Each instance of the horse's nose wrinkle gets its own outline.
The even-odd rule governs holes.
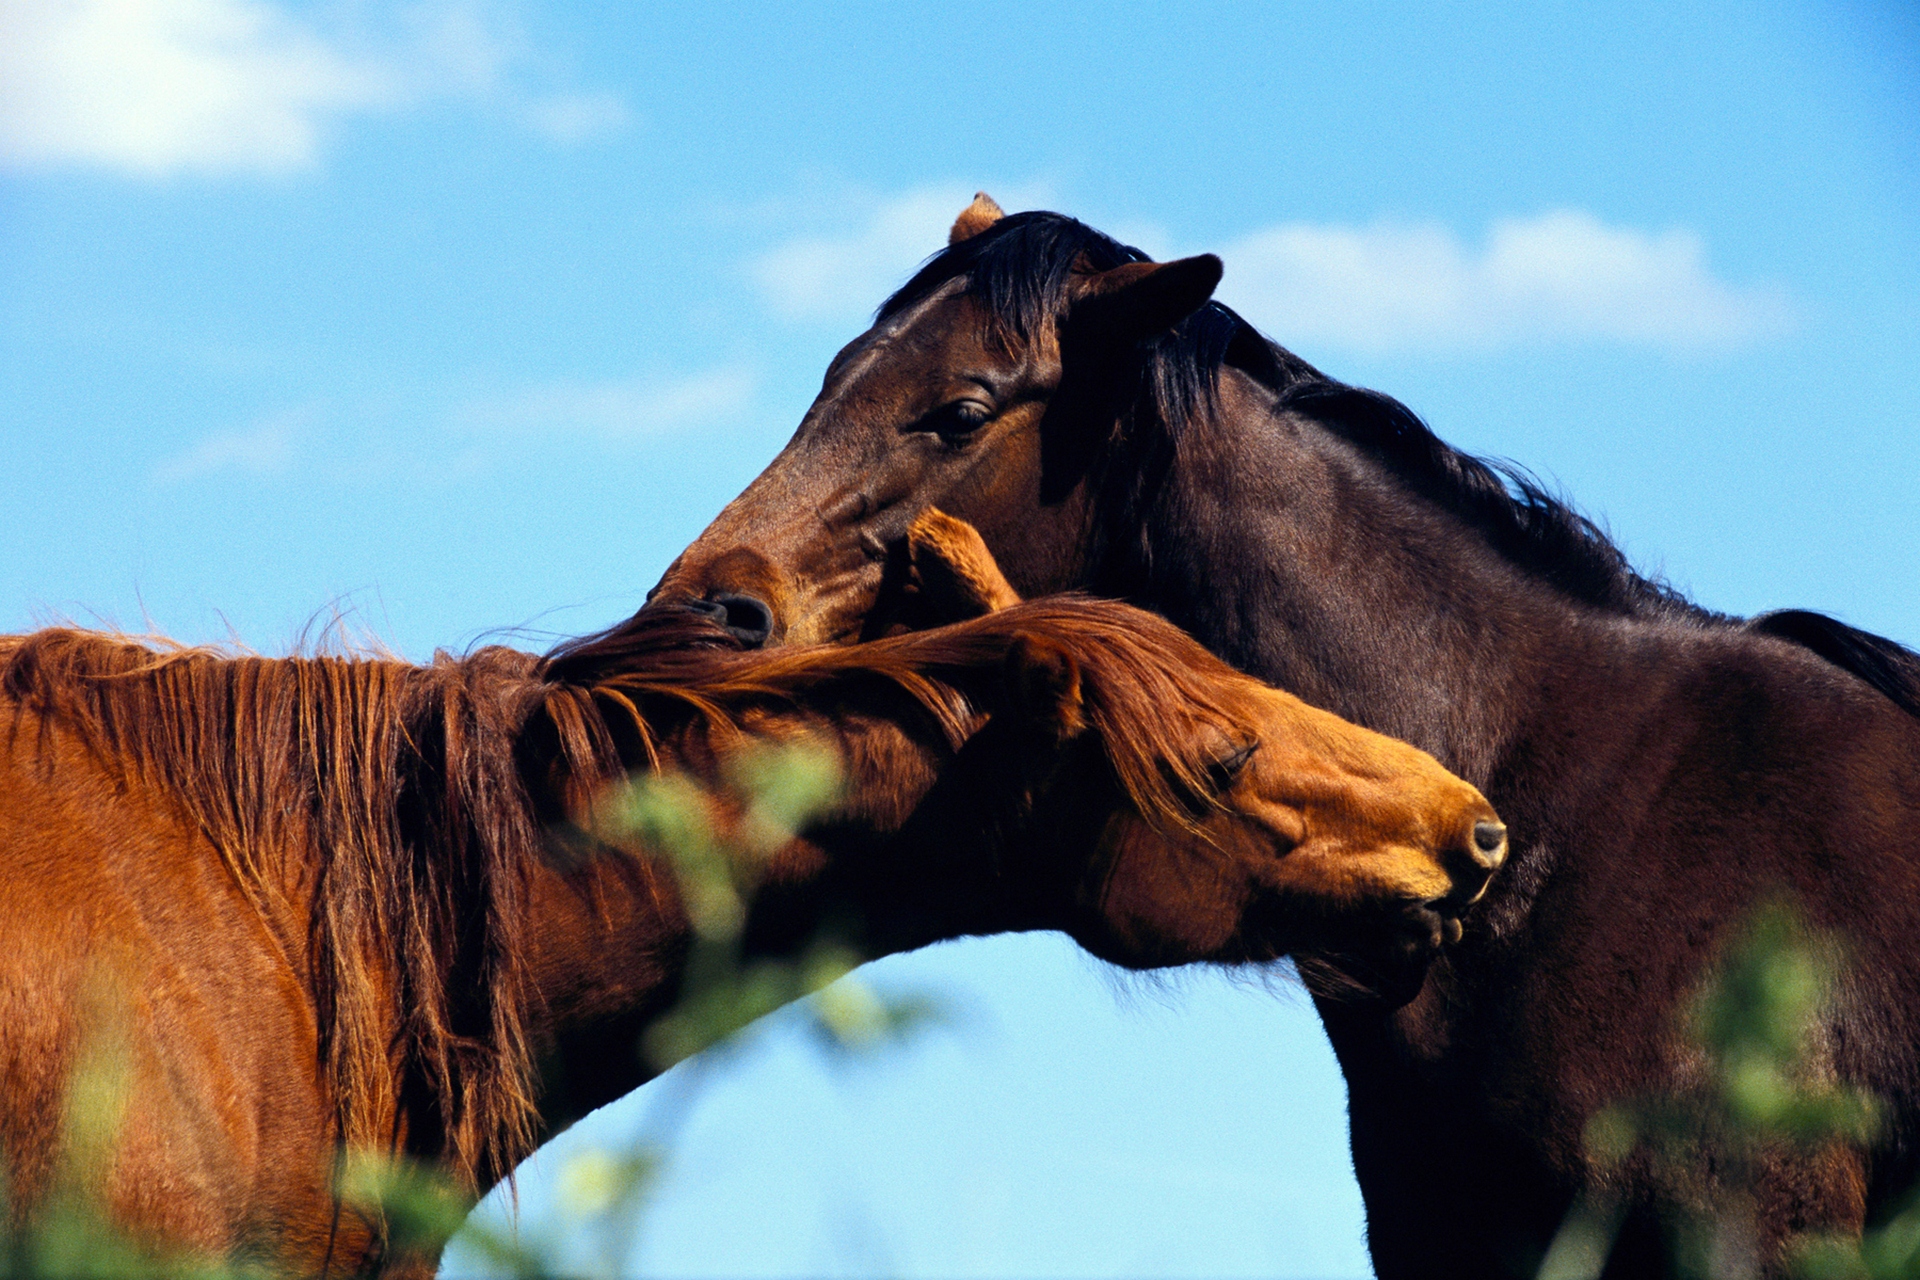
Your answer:
[[[856,490],[834,496],[815,507],[815,514],[825,528],[831,531],[863,519],[872,512],[874,505],[871,495],[863,490]]]

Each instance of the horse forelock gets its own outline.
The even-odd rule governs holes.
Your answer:
[[[313,884],[304,979],[313,997],[340,1141],[352,1149],[388,1150],[406,1094],[425,1088],[430,1102],[409,1124],[439,1128],[450,1170],[473,1186],[502,1177],[531,1149],[535,1118],[524,962],[527,875],[539,838],[515,762],[514,742],[540,694],[532,657],[496,647],[426,665],[345,656],[265,658],[54,628],[0,642],[0,695],[14,703],[10,731],[19,732],[23,713],[70,730],[106,767],[173,796],[264,911],[301,906],[284,898],[290,878]],[[300,866],[274,866],[274,849],[285,849]]]
[[[996,326],[1022,341],[1029,340],[1059,320],[1071,302],[1073,276],[1152,260],[1148,255],[1064,214],[1031,211],[1006,216],[979,233],[937,253],[876,312],[876,325],[885,325],[930,297],[953,280],[965,278],[965,292],[978,301]],[[1221,367],[1231,364],[1276,387],[1303,378],[1320,376],[1310,365],[1262,337],[1243,318],[1221,303],[1209,302],[1147,349],[1142,390],[1152,395],[1167,428],[1177,433],[1198,408],[1209,405]]]
[[[881,325],[914,306],[956,278],[966,277],[968,293],[978,299],[993,319],[1024,339],[1039,333],[1060,315],[1069,295],[1070,278],[1075,271],[1102,270],[1148,260],[1145,254],[1063,214],[1034,211],[1005,216],[983,231],[933,254],[910,280],[879,306],[874,322]]]

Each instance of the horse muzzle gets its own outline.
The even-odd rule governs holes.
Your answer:
[[[649,596],[648,607],[682,607],[707,616],[747,648],[756,649],[779,643],[784,638],[783,607],[790,596],[780,572],[767,558],[749,549],[737,548],[712,558],[690,563],[685,555],[675,562]]]

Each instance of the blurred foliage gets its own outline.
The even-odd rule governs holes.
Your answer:
[[[608,832],[648,847],[675,871],[694,933],[680,998],[635,1048],[660,1072],[679,1064],[676,1123],[710,1070],[742,1044],[741,1031],[761,1016],[798,1000],[806,1029],[836,1057],[863,1055],[906,1038],[938,1014],[938,1004],[922,995],[886,996],[852,973],[862,959],[844,940],[818,936],[793,959],[744,958],[740,946],[748,905],[772,855],[841,797],[841,776],[835,752],[820,742],[747,745],[727,756],[719,786],[710,791],[683,774],[637,774],[605,796],[596,818]],[[588,1147],[569,1156],[556,1178],[556,1225],[538,1234],[469,1220],[475,1201],[436,1168],[381,1153],[345,1152],[336,1171],[341,1204],[382,1227],[390,1258],[434,1258],[456,1236],[497,1275],[617,1276],[630,1256],[649,1192],[665,1163],[667,1142],[620,1151]],[[184,1280],[271,1280],[277,1272],[259,1263],[160,1249],[116,1227],[106,1197],[128,1093],[127,1047],[116,994],[95,982],[84,997],[82,1021],[89,1029],[69,1090],[60,1158],[50,1190],[26,1224],[14,1224],[0,1197],[1,1278],[180,1277]]]
[[[1909,1193],[1903,1206],[1894,1216],[1858,1240],[1840,1236],[1817,1236],[1804,1241],[1794,1262],[1796,1280],[1908,1280],[1920,1276],[1920,1194]]]
[[[79,1023],[86,1030],[78,1044],[63,1111],[51,1179],[30,1220],[20,1221],[9,1210],[8,1195],[0,1198],[0,1276],[32,1280],[178,1277],[187,1280],[269,1280],[269,1273],[243,1260],[227,1260],[161,1246],[116,1226],[109,1201],[113,1170],[131,1084],[124,995],[105,968],[97,968],[83,980],[78,995]]]
[[[1538,1273],[1539,1280],[1588,1280],[1601,1274],[1629,1208],[1610,1191],[1630,1168],[1657,1187],[1664,1203],[1673,1272],[1686,1280],[1743,1280],[1763,1274],[1754,1191],[1772,1163],[1817,1161],[1822,1153],[1869,1142],[1880,1129],[1883,1108],[1875,1097],[1834,1080],[1823,1033],[1825,1009],[1838,977],[1843,950],[1838,940],[1809,930],[1791,905],[1777,901],[1763,905],[1731,938],[1709,980],[1686,1012],[1683,1058],[1693,1082],[1687,1092],[1619,1102],[1596,1113],[1584,1136],[1594,1187],[1573,1208]],[[1793,1243],[1786,1264],[1795,1280],[1920,1280],[1920,1203],[1861,1240],[1807,1238]]]
[[[730,757],[723,771],[722,794],[714,797],[686,776],[667,772],[636,775],[609,796],[598,811],[598,821],[620,834],[640,840],[668,859],[676,874],[694,931],[681,998],[647,1030],[642,1048],[651,1066],[664,1071],[694,1054],[731,1047],[747,1025],[778,1008],[803,999],[803,1017],[822,1044],[837,1052],[863,1052],[912,1033],[934,1013],[934,1005],[922,998],[886,999],[851,973],[862,960],[844,941],[822,935],[793,959],[744,958],[740,946],[749,902],[760,884],[769,858],[841,797],[841,778],[836,755],[826,745],[806,742],[749,746]],[[724,824],[714,816],[715,799],[732,818]]]
[[[741,945],[749,906],[773,855],[840,799],[843,781],[835,752],[823,743],[748,744],[727,757],[718,786],[710,790],[682,773],[638,773],[605,795],[596,807],[596,824],[608,834],[646,847],[673,868],[693,932],[682,989],[674,1006],[650,1025],[638,1050],[658,1072],[679,1066],[670,1125],[683,1119],[701,1084],[743,1044],[748,1025],[791,1003],[814,1039],[838,1057],[860,1056],[905,1039],[938,1015],[938,1004],[924,995],[886,996],[852,973],[862,959],[843,939],[816,937],[793,958],[745,957]],[[421,1224],[420,1242],[437,1248],[455,1234],[499,1273],[516,1276],[618,1276],[630,1258],[648,1196],[666,1163],[670,1141],[657,1140],[625,1150],[590,1147],[571,1153],[555,1178],[556,1223],[541,1233],[499,1230],[437,1200],[433,1178],[391,1167],[361,1206],[399,1225]]]

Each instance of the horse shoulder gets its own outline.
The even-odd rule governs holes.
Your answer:
[[[303,1167],[328,1146],[326,1104],[318,1072],[315,1010],[283,938],[303,932],[283,925],[278,929],[178,805],[104,762],[67,730],[17,708],[0,708],[12,730],[0,737],[0,935],[8,940],[0,961],[0,1135],[17,1195],[28,1202],[45,1189],[70,1135],[62,1132],[68,1094],[78,1084],[104,1085],[123,1100],[107,1194],[122,1219],[185,1245],[223,1252],[248,1235],[248,1222],[287,1217],[286,1187],[303,1186],[324,1206],[327,1170]]]

